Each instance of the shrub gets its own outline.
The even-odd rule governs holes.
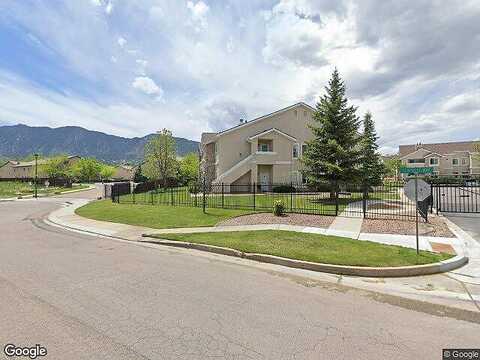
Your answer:
[[[272,190],[275,193],[288,193],[295,192],[295,187],[291,185],[277,185],[279,186],[274,186]]]
[[[277,200],[274,202],[273,209],[273,214],[276,216],[280,216],[284,215],[285,211],[285,206],[282,200]]]

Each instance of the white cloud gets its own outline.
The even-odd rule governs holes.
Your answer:
[[[111,14],[113,10],[113,6],[114,6],[112,1],[108,1],[105,7],[105,10],[106,14],[110,15]]]
[[[161,98],[163,95],[163,91],[155,82],[155,81],[150,78],[146,76],[139,76],[141,77],[136,77],[132,83],[133,88],[134,88],[148,95],[156,95]]]
[[[119,46],[123,48],[126,45],[127,41],[126,39],[122,37],[118,37],[117,42]]]
[[[190,10],[191,14],[193,20],[201,26],[201,28],[207,28],[208,24],[207,19],[207,14],[209,10],[209,6],[202,1],[201,0],[195,3],[191,1],[187,1],[187,8]]]

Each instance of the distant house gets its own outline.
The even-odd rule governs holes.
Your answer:
[[[32,179],[35,175],[35,160],[29,161],[22,161],[10,160],[0,166],[0,179]],[[81,158],[78,156],[69,156],[67,160],[69,164],[73,164]],[[49,159],[39,159],[37,162],[39,166],[45,164]]]
[[[203,133],[200,146],[201,160],[201,166],[206,177],[207,183],[241,185],[256,183],[260,184],[262,189],[273,183],[302,183],[301,164],[301,157],[307,141],[312,139],[313,135],[308,125],[312,123],[313,108],[305,103],[298,103],[288,107],[249,121],[241,120],[238,126],[216,133]]]
[[[133,181],[135,176],[136,168],[135,166],[125,165],[121,165],[117,167],[116,166],[116,170],[113,176],[113,180],[118,181]]]
[[[462,176],[466,177],[474,175],[480,175],[480,162],[478,150],[475,145],[479,142],[470,141],[464,142],[437,143],[429,144],[399,145],[399,156],[403,167],[432,167],[434,176]]]

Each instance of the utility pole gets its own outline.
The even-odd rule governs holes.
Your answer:
[[[35,162],[35,172],[34,189],[34,197],[37,198],[38,198],[37,184],[38,182],[38,156],[40,156],[36,153],[34,154]]]

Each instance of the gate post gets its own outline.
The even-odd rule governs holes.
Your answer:
[[[256,208],[256,184],[254,181],[253,186],[253,209],[255,212]]]

